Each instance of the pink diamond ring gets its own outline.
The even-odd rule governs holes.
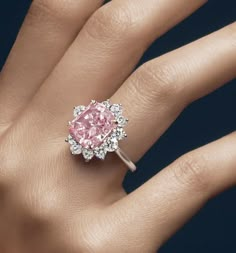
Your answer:
[[[74,107],[74,118],[69,124],[69,135],[66,140],[70,145],[70,150],[73,155],[78,155],[82,154],[86,161],[90,161],[94,157],[104,160],[108,152],[115,152],[120,158],[128,167],[132,171],[136,171],[136,166],[129,158],[119,147],[119,141],[127,137],[124,128],[128,121],[129,120],[122,115],[122,108],[121,104],[111,104],[109,100],[104,101],[100,103],[94,100],[92,100],[88,106],[81,105]]]

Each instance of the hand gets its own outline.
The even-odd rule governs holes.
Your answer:
[[[131,76],[130,73],[150,43],[204,4],[206,0],[167,0],[160,1],[115,0],[100,8],[103,0],[60,1],[52,0],[34,0],[15,44],[0,76],[0,200],[0,253],[122,253],[154,252],[213,196],[223,190],[236,184],[236,133],[232,134],[183,156],[132,193],[127,196],[121,185],[127,169],[118,158],[111,154],[104,162],[95,160],[86,164],[81,157],[72,157],[64,140],[68,133],[66,122],[71,119],[71,112],[74,105],[88,103],[90,99],[104,100],[110,97],[112,102],[122,103],[125,109],[125,114],[130,120],[126,130],[129,138],[122,143],[122,147],[135,162],[146,152],[189,103],[211,92],[236,76],[236,22],[206,37],[151,61],[138,68]]]

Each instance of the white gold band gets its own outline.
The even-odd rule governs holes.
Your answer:
[[[74,107],[73,116],[74,116],[73,120],[69,122],[69,135],[66,140],[70,145],[70,150],[73,155],[78,155],[82,154],[84,158],[88,163],[93,157],[97,157],[99,159],[104,160],[107,154],[111,152],[115,152],[118,156],[127,166],[133,173],[136,169],[136,166],[126,154],[124,151],[119,148],[119,141],[120,141],[127,137],[124,128],[128,121],[129,120],[122,115],[123,110],[121,104],[113,104],[108,100],[102,102],[98,102],[92,99],[88,106],[81,105]]]
[[[125,153],[123,150],[118,147],[119,148],[115,151],[116,153],[123,162],[127,165],[129,169],[133,172],[136,170],[136,166]]]

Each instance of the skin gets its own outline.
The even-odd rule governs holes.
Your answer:
[[[211,198],[220,192],[236,184],[236,133],[231,134],[181,157],[128,196],[122,187],[122,182],[127,169],[115,155],[109,155],[105,162],[95,160],[86,164],[81,157],[72,157],[64,140],[68,134],[65,122],[71,119],[71,109],[74,105],[87,104],[91,99],[104,100],[110,97],[112,102],[122,103],[125,109],[125,114],[130,120],[127,127],[128,141],[124,141],[121,146],[135,162],[142,156],[170,125],[188,104],[216,89],[236,77],[236,22],[201,39],[151,61],[138,68],[135,72],[131,73],[143,53],[154,40],[206,3],[202,0],[144,0],[114,0],[100,8],[102,1],[82,0],[78,1],[34,0],[14,46],[0,76],[0,201],[0,252],[5,253],[118,253],[122,252],[133,253],[154,252]]]

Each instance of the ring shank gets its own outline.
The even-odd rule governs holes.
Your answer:
[[[119,148],[115,151],[116,153],[119,157],[128,167],[132,172],[136,171],[136,166],[125,153],[123,150],[118,147]]]

